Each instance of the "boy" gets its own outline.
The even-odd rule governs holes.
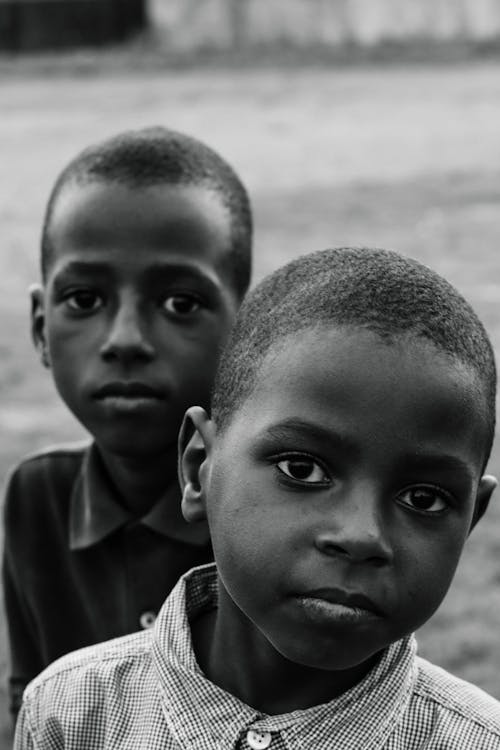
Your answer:
[[[49,200],[43,228],[41,261],[43,285],[32,290],[32,334],[44,365],[50,368],[61,397],[94,439],[90,446],[68,446],[44,452],[21,463],[10,479],[6,497],[4,579],[12,663],[11,688],[12,710],[16,713],[25,684],[57,657],[76,648],[149,627],[169,591],[186,569],[213,559],[206,523],[188,526],[182,518],[176,466],[178,433],[186,407],[201,400],[207,406],[218,354],[249,282],[251,253],[251,216],[247,193],[233,170],[211,149],[192,138],[160,127],[121,134],[87,149],[73,160],[59,176]]]
[[[180,437],[184,517],[193,523],[208,519],[216,563],[195,569],[182,578],[163,606],[154,629],[83,650],[54,664],[27,688],[16,734],[16,749],[93,748],[209,748],[377,750],[491,750],[500,748],[500,704],[476,688],[417,657],[412,632],[432,615],[448,589],[467,534],[484,513],[497,480],[483,474],[494,432],[495,367],[492,349],[483,327],[467,303],[447,282],[416,262],[389,252],[345,249],[322,252],[296,260],[264,281],[245,301],[219,365],[210,418],[200,406],[188,410]]]

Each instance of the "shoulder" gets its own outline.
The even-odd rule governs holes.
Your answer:
[[[27,456],[10,471],[7,479],[6,504],[7,515],[14,501],[19,510],[24,498],[32,504],[33,496],[39,498],[45,494],[56,492],[58,488],[66,492],[79,473],[85,453],[90,445],[90,441],[82,441],[64,445],[50,447]]]
[[[48,471],[53,471],[62,470],[65,468],[78,467],[81,463],[84,454],[90,445],[90,441],[86,440],[60,445],[51,446],[44,449],[28,455],[15,466],[11,471],[9,477],[9,481],[19,478],[38,478]]]
[[[90,712],[104,710],[114,703],[122,703],[127,700],[127,694],[132,692],[137,700],[152,673],[152,630],[146,630],[117,638],[72,652],[55,661],[28,685],[24,693],[23,702],[24,711],[31,717],[34,726],[40,726],[44,719],[58,718],[62,721],[75,719],[75,709],[79,716],[84,717]]]
[[[36,747],[40,750],[98,748],[113,750],[128,747],[150,747],[151,741],[159,735],[168,739],[168,729],[165,724],[160,696],[160,680],[153,652],[153,628],[85,648],[67,655],[52,664],[28,685],[24,692],[16,736],[19,748]],[[161,747],[172,747],[171,743],[164,742]]]
[[[33,561],[43,559],[47,553],[47,545],[59,547],[66,544],[68,520],[72,495],[81,473],[83,459],[90,444],[88,441],[49,448],[27,457],[12,470],[8,479],[5,493],[3,514],[5,535],[4,556],[17,560],[17,566],[22,559]]]
[[[417,661],[418,671],[417,678],[413,693],[413,700],[430,706],[437,717],[441,714],[441,722],[448,732],[468,739],[469,744],[465,743],[463,747],[491,747],[500,748],[500,702],[476,686],[452,675],[443,669],[419,657]]]

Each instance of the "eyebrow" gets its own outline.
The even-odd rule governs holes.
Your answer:
[[[302,419],[292,417],[272,425],[263,431],[263,437],[279,441],[294,438],[300,433],[323,445],[327,444],[349,455],[356,456],[360,453],[359,446],[352,440],[336,431]],[[404,470],[423,471],[430,471],[459,474],[472,484],[474,479],[469,467],[464,461],[457,456],[443,453],[415,453],[401,457],[399,462]]]
[[[346,453],[355,454],[359,454],[359,449],[354,441],[334,430],[325,428],[315,423],[297,418],[291,417],[270,426],[263,431],[263,436],[276,440],[284,440],[292,438],[296,438],[298,433],[304,435],[318,443],[333,445],[337,450],[341,450]]]
[[[107,271],[109,267],[106,263],[79,261],[71,261],[63,266],[56,272],[56,278],[63,275],[73,273],[78,274],[101,273]]]
[[[473,480],[473,476],[468,465],[457,456],[446,454],[423,454],[414,454],[407,457],[404,463],[408,468],[416,470],[432,470],[462,475],[472,484]]]
[[[154,278],[169,276],[179,278],[186,278],[195,279],[201,283],[213,289],[219,289],[219,285],[216,279],[201,271],[196,267],[188,264],[170,263],[167,262],[163,263],[155,263],[145,269],[144,276]],[[66,275],[103,275],[112,276],[112,271],[111,267],[107,262],[74,260],[69,262],[58,271],[55,278],[57,279]]]

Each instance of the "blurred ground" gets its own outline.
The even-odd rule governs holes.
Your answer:
[[[162,123],[198,136],[222,152],[236,167],[252,192],[256,218],[255,280],[295,255],[332,245],[367,244],[389,247],[420,259],[446,275],[479,310],[500,352],[500,101],[500,64],[460,66],[329,69],[176,71],[141,70],[124,74],[114,69],[60,70],[51,74],[0,70],[0,224],[1,228],[0,281],[1,328],[0,341],[0,479],[4,481],[9,464],[43,445],[82,435],[79,428],[59,403],[48,378],[32,353],[27,326],[27,287],[37,276],[37,244],[44,203],[55,176],[68,159],[88,143],[126,128]],[[497,501],[485,522],[474,531],[455,582],[441,610],[419,635],[422,654],[500,697],[500,651],[498,644],[500,601],[500,510]],[[5,712],[6,645],[3,629],[0,633],[0,700],[5,741],[0,750],[8,747]],[[497,445],[489,469],[500,473],[500,457]]]

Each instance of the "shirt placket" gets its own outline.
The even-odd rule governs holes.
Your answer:
[[[152,587],[155,583],[151,578],[151,568],[148,564],[149,547],[151,546],[150,531],[137,521],[123,528],[123,540],[126,564],[125,600],[127,631],[131,632],[152,627],[155,621],[157,613],[154,607]]]
[[[286,746],[280,732],[276,731],[269,731],[256,727],[251,726],[242,732],[237,746],[237,750],[286,750]]]

